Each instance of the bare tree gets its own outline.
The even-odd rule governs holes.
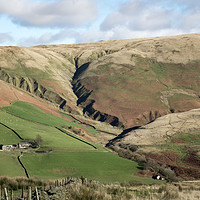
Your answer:
[[[40,145],[43,141],[42,137],[38,134],[36,137],[36,142],[39,147]]]

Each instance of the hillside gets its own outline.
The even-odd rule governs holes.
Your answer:
[[[160,174],[173,180],[181,180],[200,179],[200,130],[199,125],[200,111],[198,108],[193,110],[181,113],[175,113],[164,116],[157,119],[153,122],[144,126],[135,129],[127,133],[123,133],[108,143],[107,146],[108,147],[119,153],[120,156],[127,158],[131,160],[136,161],[142,165],[144,170],[150,170],[156,174]]]
[[[199,58],[200,54],[199,47],[199,34],[192,34],[179,36],[144,39],[127,40],[117,41],[103,41],[91,43],[86,43],[70,45],[57,45],[30,47],[0,47],[0,79],[49,101],[55,103],[62,109],[75,114],[83,114],[96,120],[109,122],[112,125],[124,128],[129,128],[146,124],[161,116],[171,112],[181,112],[200,107],[199,96]]]
[[[105,182],[139,180],[143,182],[152,183],[151,176],[155,173],[163,174],[168,168],[171,174],[175,173],[178,178],[189,179],[200,179],[199,164],[199,134],[200,80],[199,74],[200,70],[200,34],[192,34],[169,37],[164,37],[115,41],[102,41],[91,43],[85,43],[69,45],[43,45],[32,47],[0,47],[0,115],[1,144],[17,143],[23,140],[34,142],[39,134],[43,139],[41,146],[24,153],[21,159],[32,177],[57,178],[68,175],[77,176],[83,175]],[[17,162],[16,158],[20,156],[18,151],[9,153],[1,152],[2,163],[6,159],[10,166],[14,166]],[[13,171],[12,167],[7,169],[2,167],[1,174],[15,176],[25,174],[18,164],[18,172]],[[121,156],[138,162],[129,161],[110,153],[107,148],[102,148],[106,145]],[[147,171],[141,176],[140,167]],[[164,174],[170,180],[169,174]],[[91,167],[95,162],[95,168]],[[115,174],[121,174],[118,178]],[[57,164],[53,161],[57,159]],[[111,174],[110,178],[106,175]],[[91,169],[89,173],[87,169]]]

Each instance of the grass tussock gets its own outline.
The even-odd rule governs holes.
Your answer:
[[[51,189],[42,193],[43,194],[42,198],[46,200],[61,199],[90,200],[130,200],[134,199],[141,200],[156,200],[160,199],[165,200],[175,200],[184,199],[184,193],[199,192],[196,188],[190,188],[194,183],[184,186],[181,183],[171,184],[154,185],[150,186],[146,185],[122,186],[118,184],[103,184],[99,182],[95,181],[89,181],[82,179],[72,179],[73,181],[69,184]]]
[[[31,178],[29,179],[22,177],[15,177],[13,178],[5,176],[1,176],[3,177],[0,177],[0,184],[3,188],[4,187],[14,190],[17,190],[23,188],[27,188],[29,186],[45,186],[51,182],[49,180],[49,182],[38,179]]]

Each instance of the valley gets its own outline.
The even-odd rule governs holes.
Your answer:
[[[158,174],[165,177],[167,181],[200,180],[200,148],[199,144],[200,128],[199,120],[200,116],[200,76],[200,53],[199,49],[200,34],[192,34],[169,37],[163,37],[142,39],[102,41],[91,43],[84,43],[68,45],[43,45],[32,47],[0,47],[0,145],[13,145],[23,141],[28,142],[35,142],[39,134],[41,141],[36,147],[21,150],[5,151],[0,151],[0,175],[12,177],[19,176],[27,177],[17,158],[18,156],[26,169],[29,177],[47,180],[68,177],[84,177],[104,183],[124,183],[135,181],[140,184],[148,184],[161,183],[161,181],[152,179],[153,175]]]

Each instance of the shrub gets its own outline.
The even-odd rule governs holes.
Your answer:
[[[165,169],[162,165],[162,168],[161,166],[159,172],[169,180],[172,181],[177,181],[177,178],[175,173],[170,167],[166,168]]]
[[[157,172],[159,171],[160,165],[155,161],[151,159],[147,159],[147,161],[144,165],[144,169],[148,170],[146,169],[148,169],[152,171]]]

